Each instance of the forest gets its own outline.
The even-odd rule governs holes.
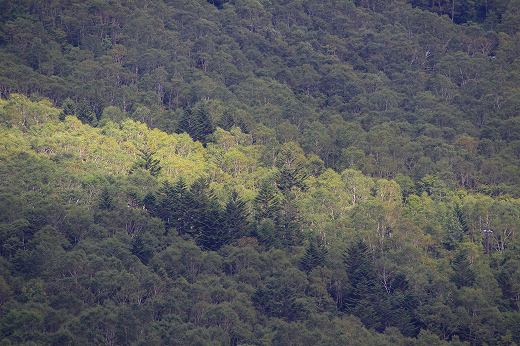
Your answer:
[[[0,0],[0,345],[419,345],[520,345],[520,0]]]

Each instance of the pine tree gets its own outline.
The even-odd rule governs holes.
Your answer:
[[[461,229],[464,234],[468,234],[469,232],[469,228],[466,221],[464,214],[461,207],[457,204],[455,207],[455,212],[458,220],[461,226]]]
[[[235,122],[233,117],[231,113],[229,111],[225,111],[221,118],[219,122],[220,127],[225,130],[228,131],[234,126],[235,126]]]
[[[154,152],[147,148],[140,150],[140,156],[138,160],[134,165],[130,171],[132,174],[137,168],[141,168],[149,172],[153,176],[157,176],[160,172],[162,168],[160,165],[160,160],[154,158],[155,152]]]
[[[249,224],[248,217],[249,217],[247,208],[246,203],[242,200],[237,192],[233,191],[226,205],[223,216],[223,226],[226,230],[227,236],[230,242],[235,239],[245,236],[249,230],[250,225]]]
[[[370,257],[368,248],[362,240],[358,240],[348,249],[345,255],[345,262],[350,286],[345,291],[343,310],[350,312],[357,316],[369,327],[378,329],[382,328],[381,317],[380,313],[381,309],[381,300],[379,296],[382,292],[380,285],[377,280],[376,271]]]
[[[223,224],[222,214],[218,208],[210,206],[206,209],[202,209],[198,214],[198,216],[194,224],[196,232],[192,233],[196,240],[197,244],[203,249],[208,250],[215,251],[219,249],[230,242],[230,238]]]
[[[60,115],[60,120],[64,120],[66,116],[71,115],[73,115],[75,112],[76,105],[74,101],[70,98],[68,98],[63,101],[61,106],[62,110],[62,112]]]
[[[308,272],[317,267],[324,266],[328,252],[327,248],[323,242],[320,238],[312,239],[308,246],[304,255],[300,261],[300,268],[305,271]]]
[[[167,227],[175,227],[179,234],[185,234],[189,228],[188,224],[187,215],[189,215],[189,209],[191,204],[192,198],[185,182],[181,177],[173,186],[167,182],[162,186],[156,207],[156,214],[164,221]]]
[[[276,189],[271,182],[266,181],[261,184],[258,194],[254,200],[255,212],[255,218],[258,222],[263,219],[275,219],[280,208],[280,202],[279,198],[276,193]]]
[[[97,121],[96,115],[91,106],[87,100],[81,100],[80,102],[76,104],[74,110],[75,110],[75,114],[78,118],[79,119],[85,123],[92,124],[90,125],[95,125]]]
[[[298,210],[294,204],[290,201],[284,200],[285,202],[276,215],[275,222],[279,235],[280,242],[283,247],[289,247],[301,245],[302,241],[301,222],[301,217]]]
[[[459,250],[452,262],[452,268],[454,272],[451,278],[458,288],[465,287],[471,287],[475,282],[476,278],[475,274],[467,257],[467,252],[464,250]]]
[[[294,187],[301,189],[305,189],[305,184],[304,182],[307,177],[304,172],[302,167],[299,166],[295,168],[290,168],[284,167],[281,169],[280,174],[277,180],[277,185],[280,190],[285,194],[287,194]]]
[[[448,215],[448,219],[445,225],[446,232],[445,233],[442,241],[444,246],[447,250],[454,250],[457,246],[463,239],[464,233],[463,229],[463,225],[461,224],[461,220],[463,220],[459,215],[457,211],[460,213],[460,208],[456,207],[452,214]]]
[[[205,105],[199,105],[193,109],[184,111],[182,115],[178,125],[177,132],[185,132],[189,134],[194,140],[199,141],[205,144],[207,143],[209,135],[213,134],[214,128],[210,115]]]
[[[169,192],[168,202],[172,204],[171,215],[171,223],[180,235],[193,233],[193,221],[192,223],[193,210],[195,207],[195,199],[191,190],[189,190],[187,185],[181,177],[176,183]]]
[[[184,225],[185,233],[189,235],[197,241],[202,248],[214,250],[219,248],[223,230],[222,225],[222,217],[220,208],[217,200],[209,186],[208,182],[204,179],[199,179],[190,187],[190,200],[185,200],[186,206],[184,217]]]
[[[144,197],[143,202],[143,204],[145,208],[151,215],[155,216],[159,216],[158,214],[158,210],[157,199],[154,193],[149,193]]]
[[[153,252],[151,248],[144,242],[142,236],[136,236],[132,241],[132,254],[139,258],[144,264],[147,264],[151,258],[153,254]]]
[[[99,204],[99,208],[103,210],[110,210],[114,207],[113,203],[113,199],[111,195],[109,190],[105,187],[106,188],[103,188],[101,192]]]

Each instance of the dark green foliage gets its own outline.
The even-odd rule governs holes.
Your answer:
[[[207,142],[209,136],[213,133],[214,129],[213,123],[207,107],[203,104],[194,108],[187,110],[183,112],[177,128],[177,132],[186,132],[195,140],[205,143]]]
[[[299,211],[293,203],[285,200],[275,220],[275,223],[278,229],[279,235],[279,242],[281,246],[285,247],[289,247],[301,245],[302,241],[301,223],[301,217]]]
[[[279,243],[279,240],[277,236],[277,231],[275,223],[272,219],[262,219],[257,223],[254,234],[258,241],[262,244],[267,248],[271,248]]]
[[[520,343],[519,206],[520,187],[519,0],[306,1],[119,1],[28,1],[0,0],[0,258],[0,344],[51,345],[395,345],[511,345]],[[481,224],[493,227],[489,254],[482,249]],[[169,132],[186,132],[204,147],[183,136],[169,136],[126,118]],[[121,146],[113,156],[105,141],[93,142],[91,138],[102,138]],[[49,111],[43,96],[63,109]],[[216,125],[228,130],[212,137]],[[68,115],[98,128],[82,125]]]
[[[264,287],[260,287],[252,296],[252,301],[256,308],[265,314],[273,317],[284,318],[288,320],[294,320],[302,318],[305,313],[305,307],[298,298],[303,297],[302,284],[304,279],[302,273],[293,269],[278,275],[268,278]]]
[[[220,120],[218,124],[222,129],[229,130],[233,127],[235,126],[235,121],[232,114],[228,111],[225,111]]]
[[[132,254],[139,258],[144,264],[147,264],[152,256],[153,255],[153,251],[151,247],[146,242],[142,236],[136,236],[132,241],[132,248],[131,250]]]
[[[435,12],[442,15],[448,15],[455,23],[478,22],[483,22],[489,26],[494,26],[499,18],[503,16],[507,8],[508,1],[492,0],[442,0],[438,1],[422,0],[410,0],[409,2],[414,6]]]
[[[190,233],[189,214],[194,202],[193,197],[186,184],[183,179],[179,179],[173,186],[168,183],[164,183],[157,198],[149,196],[148,201],[150,210],[163,220],[167,226],[175,228],[180,235]]]
[[[461,228],[461,231],[465,234],[469,234],[469,229],[466,220],[462,211],[460,205],[456,204],[455,209],[456,216]]]
[[[445,226],[445,233],[444,237],[443,242],[444,247],[449,250],[453,250],[462,242],[465,232],[465,228],[467,230],[467,226],[465,226],[463,216],[459,206],[455,206],[455,209],[453,213],[448,214],[448,219]]]
[[[344,295],[344,299],[342,309],[359,317],[368,326],[377,330],[382,330],[384,327],[382,317],[380,313],[381,305],[381,295],[383,291],[378,279],[369,250],[365,243],[361,240],[357,240],[350,246],[345,255],[345,262],[348,279],[348,285]]]
[[[75,103],[72,99],[68,98],[63,101],[61,106],[62,110],[63,110],[61,115],[60,116],[60,120],[64,120],[66,115],[74,115],[75,113]]]
[[[240,197],[236,191],[233,191],[227,203],[223,212],[223,227],[226,231],[228,240],[227,242],[247,235],[250,230],[249,216],[249,212],[246,204]]]
[[[451,264],[454,272],[451,279],[455,284],[458,288],[465,287],[470,287],[474,284],[476,279],[475,274],[469,261],[467,257],[467,252],[464,250],[459,250],[456,254]]]
[[[280,199],[277,194],[277,190],[273,183],[269,181],[264,181],[260,186],[258,194],[255,198],[254,202],[255,214],[255,219],[258,221],[264,219],[275,219],[280,209]]]
[[[389,291],[390,295],[387,297],[388,301],[386,307],[388,310],[384,323],[389,326],[393,326],[399,329],[403,335],[412,336],[417,336],[420,329],[421,322],[418,317],[416,311],[417,307],[420,303],[411,291],[406,276],[402,273],[396,273],[391,279],[389,285]]]
[[[108,188],[104,187],[101,191],[99,203],[99,208],[102,210],[109,210],[113,209],[114,205],[112,195]]]
[[[227,0],[206,0],[211,4],[212,4],[217,7],[217,8],[222,9],[223,5],[229,1]]]
[[[277,187],[285,194],[289,192],[294,187],[301,189],[305,189],[305,184],[304,182],[307,176],[304,172],[303,167],[299,166],[293,168],[283,167],[280,172],[280,174],[277,180]]]
[[[97,121],[96,115],[94,111],[92,110],[92,106],[85,100],[81,100],[80,102],[76,104],[74,111],[75,111],[74,114],[82,121],[89,124],[95,125]]]
[[[320,236],[312,239],[309,243],[307,247],[304,255],[300,261],[300,267],[303,271],[308,272],[317,267],[320,267],[325,265],[327,258],[328,251],[326,246]]]

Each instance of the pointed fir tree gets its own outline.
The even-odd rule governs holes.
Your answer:
[[[62,121],[64,120],[66,116],[70,115],[74,115],[75,113],[76,104],[75,103],[71,98],[66,98],[62,103],[61,108],[62,106],[62,111],[59,117]]]
[[[225,237],[229,238],[228,244],[233,240],[246,236],[250,226],[249,223],[249,215],[246,204],[240,197],[236,191],[233,191],[226,205],[223,215],[223,227],[225,228],[227,236]]]
[[[194,113],[196,121],[196,137],[204,144],[208,142],[208,137],[212,134],[214,130],[214,126],[209,112],[206,106],[202,105],[196,109]]]
[[[286,194],[291,191],[293,187],[303,190],[305,189],[305,180],[307,176],[304,172],[303,168],[300,166],[295,167],[297,168],[293,168],[283,167],[281,170],[277,180],[277,186],[282,193]]]
[[[197,105],[199,106],[193,108],[193,109],[184,111],[178,124],[177,132],[185,132],[189,134],[194,140],[202,142],[204,144],[206,144],[208,140],[210,135],[214,132],[214,128],[211,117],[207,108],[205,105]]]
[[[153,251],[150,246],[149,246],[144,242],[143,237],[139,235],[135,237],[132,241],[132,247],[131,251],[133,255],[134,255],[140,259],[142,263],[147,264],[151,258],[153,254]]]
[[[471,267],[471,265],[467,257],[467,251],[463,250],[459,250],[455,256],[453,260],[451,265],[454,272],[451,278],[452,282],[459,288],[466,287],[471,287],[475,283],[476,277],[475,273]]]
[[[168,228],[175,228],[179,234],[185,234],[190,227],[188,225],[189,221],[188,218],[192,201],[191,194],[184,180],[181,178],[173,185],[168,183],[164,183],[159,193],[158,202],[156,208],[157,216],[163,220]]]
[[[133,166],[130,171],[132,174],[136,169],[140,168],[145,170],[149,172],[153,176],[157,176],[160,172],[162,168],[160,165],[160,160],[154,158],[155,152],[151,151],[148,147],[144,149],[140,150],[139,158]]]
[[[162,186],[158,193],[158,195],[155,199],[155,206],[156,216],[162,219],[167,227],[172,227],[174,224],[173,211],[175,207],[176,197],[174,193],[174,188],[169,182],[165,182]],[[148,202],[152,201],[152,197],[148,197]],[[153,204],[150,206],[154,206]]]
[[[454,211],[449,215],[447,220],[445,224],[445,233],[442,242],[444,247],[448,250],[454,250],[457,246],[463,239],[464,233],[463,227],[464,227],[461,223],[461,219],[457,213],[458,208],[456,207]]]
[[[319,237],[312,239],[307,247],[304,255],[300,261],[300,268],[307,273],[313,270],[314,268],[324,266],[325,264],[328,251],[325,245]]]
[[[151,215],[155,216],[159,216],[158,213],[158,208],[156,195],[152,193],[147,193],[143,199],[143,204],[145,208]]]
[[[469,228],[467,224],[466,219],[462,210],[462,209],[458,203],[455,207],[455,213],[461,227],[463,234],[468,234],[469,232]]]
[[[235,122],[233,116],[229,110],[226,110],[223,114],[219,122],[219,126],[223,129],[227,131],[228,131],[233,127],[235,126]]]
[[[302,241],[302,237],[301,226],[302,222],[300,214],[298,210],[294,204],[288,200],[284,200],[283,205],[277,213],[275,219],[275,224],[276,224],[279,236],[279,241],[283,247],[289,247],[301,245]]]
[[[142,168],[143,168],[148,171],[153,176],[157,176],[160,172],[162,168],[160,165],[160,161],[159,160],[154,158],[155,153],[148,149],[146,149],[141,152],[141,158],[143,163]]]
[[[109,210],[113,209],[114,205],[112,196],[107,187],[103,188],[100,195],[99,208],[102,210]]]
[[[255,218],[258,222],[263,219],[270,219],[274,220],[277,216],[280,209],[280,199],[278,198],[276,189],[271,182],[268,181],[261,183],[258,194],[254,199],[255,213]]]
[[[217,244],[213,245],[213,239],[219,238],[221,233],[221,211],[217,200],[213,192],[209,187],[209,183],[204,179],[199,179],[190,187],[190,200],[187,206],[184,219],[185,223],[183,227],[186,233],[192,237],[206,249],[214,249],[219,248]]]
[[[360,318],[367,327],[379,329],[382,328],[381,313],[381,298],[382,290],[377,279],[376,271],[371,259],[367,245],[362,240],[358,240],[350,246],[345,255],[345,262],[349,284],[345,292],[344,297],[343,310],[351,313]]]
[[[172,204],[171,213],[171,224],[177,230],[178,234],[183,235],[187,234],[190,235],[193,233],[193,209],[195,209],[195,199],[192,192],[188,187],[185,181],[181,177],[174,185],[169,193],[168,201]]]
[[[205,250],[216,251],[231,241],[231,240],[227,231],[223,225],[222,214],[220,210],[215,206],[208,206],[208,208],[200,211],[194,224],[196,232],[193,233],[193,236],[200,247]]]
[[[80,120],[85,123],[93,125],[96,125],[97,121],[96,115],[91,106],[87,100],[84,99],[77,103],[74,108],[75,114],[78,118]]]

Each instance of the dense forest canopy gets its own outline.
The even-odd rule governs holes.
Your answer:
[[[446,345],[520,345],[520,0],[239,0],[143,1],[121,0],[4,0],[0,2],[0,345],[24,344],[67,345]]]

